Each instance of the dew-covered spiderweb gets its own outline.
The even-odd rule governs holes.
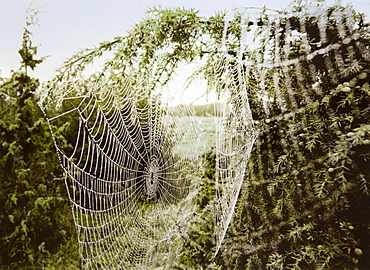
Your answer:
[[[233,216],[242,185],[246,178],[249,158],[252,151],[259,151],[258,135],[268,133],[271,124],[303,113],[329,94],[322,92],[323,76],[317,76],[322,71],[328,81],[338,84],[338,79],[350,76],[352,71],[361,69],[359,57],[369,61],[369,50],[356,40],[368,32],[361,32],[352,21],[351,9],[334,8],[328,15],[322,7],[312,7],[303,11],[287,14],[279,12],[246,8],[237,10],[234,17],[226,16],[216,54],[212,55],[213,67],[206,68],[214,78],[208,91],[214,91],[220,99],[216,101],[213,117],[197,116],[191,102],[177,107],[166,102],[179,92],[138,87],[134,79],[127,75],[117,83],[102,83],[105,79],[67,81],[59,92],[54,89],[56,98],[41,105],[53,132],[56,146],[66,177],[66,184],[76,226],[83,268],[91,269],[153,269],[157,267],[169,267],[176,262],[176,256],[181,250],[180,238],[185,234],[194,214],[194,205],[204,168],[204,154],[213,147],[216,154],[215,201],[213,208],[215,215],[215,255],[221,249]],[[299,160],[299,146],[294,138],[296,131],[294,126],[284,127],[290,146],[296,148]],[[57,135],[68,130],[77,130],[70,139]],[[326,30],[330,25],[335,29],[337,38],[333,39],[332,34]],[[256,166],[251,166],[250,170],[264,170],[256,158]]]
[[[82,261],[85,268],[103,269],[152,268],[152,263],[161,260],[155,257],[157,253],[166,254],[169,245],[175,246],[176,231],[187,223],[192,210],[192,202],[202,171],[200,155],[206,151],[207,144],[204,143],[204,131],[187,107],[176,108],[168,108],[161,104],[159,96],[151,96],[144,92],[136,92],[131,88],[129,79],[118,89],[100,89],[96,86],[90,85],[90,94],[77,97],[63,97],[62,106],[70,109],[47,119],[51,125],[59,124],[75,119],[74,128],[78,131],[70,149],[62,151],[60,147],[61,142],[56,138],[57,149],[60,154],[62,166],[65,172],[67,189],[72,205],[72,210],[76,226]],[[113,94],[119,91],[119,97]]]

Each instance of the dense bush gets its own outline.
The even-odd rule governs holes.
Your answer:
[[[323,27],[314,16],[305,18],[306,23],[304,31],[311,45],[309,53],[313,53],[312,59],[302,57],[307,51],[300,52],[303,43],[302,38],[292,45],[289,55],[290,59],[301,58],[302,73],[298,74],[293,68],[288,67],[286,73],[282,73],[279,84],[285,104],[285,111],[278,104],[278,94],[270,106],[270,115],[266,114],[258,101],[256,93],[258,78],[251,76],[252,111],[255,119],[260,122],[260,135],[255,146],[248,166],[247,175],[240,198],[233,224],[222,255],[224,263],[231,269],[256,269],[260,268],[277,269],[367,269],[370,264],[370,207],[370,172],[368,164],[370,157],[370,59],[368,53],[370,42],[369,35],[360,16],[353,15],[358,24],[356,28],[363,33],[360,38],[340,41],[337,24],[332,18],[333,10],[328,8],[326,16],[330,19],[324,29],[328,34],[326,42],[314,47],[320,39],[318,30]],[[290,22],[290,31],[302,32],[301,19],[291,15],[280,22]],[[313,92],[309,85],[313,83],[309,68],[316,70],[316,75],[321,87],[321,92]],[[317,53],[321,46],[329,46],[337,43],[338,48],[325,54]],[[265,75],[272,82],[274,73],[280,72],[271,68]],[[271,83],[270,87],[271,91],[276,91],[275,85]],[[351,37],[348,26],[346,34]],[[290,76],[288,81],[283,76]],[[283,27],[282,35],[286,34]]]
[[[48,125],[35,100],[35,92],[39,86],[39,81],[26,73],[28,68],[34,69],[37,64],[41,63],[43,59],[33,59],[38,49],[32,46],[30,38],[31,33],[26,28],[23,38],[23,45],[19,52],[22,58],[22,70],[13,72],[11,78],[6,79],[2,78],[0,86],[0,159],[0,269],[67,269],[78,269],[78,249],[72,217],[65,188],[63,176]]]

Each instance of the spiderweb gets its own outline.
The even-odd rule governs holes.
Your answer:
[[[338,48],[353,42],[357,51],[364,58],[369,59],[368,50],[355,41],[361,36],[353,24],[348,10],[335,9],[328,18],[320,7],[309,11],[320,16],[307,16],[306,11],[290,15],[296,21],[290,21],[277,13],[264,10],[241,9],[236,12],[241,31],[237,33],[230,30],[229,19],[224,22],[222,37],[212,70],[215,80],[212,85],[216,93],[223,93],[222,103],[218,103],[213,121],[214,132],[208,132],[202,118],[197,116],[192,106],[173,106],[166,104],[163,89],[150,90],[138,87],[129,76],[117,84],[102,84],[100,80],[67,82],[63,87],[64,91],[55,102],[49,102],[44,109],[66,177],[66,183],[78,236],[80,252],[84,268],[91,269],[151,269],[173,263],[181,247],[180,237],[185,233],[192,219],[195,202],[204,167],[204,154],[214,145],[216,153],[215,236],[215,255],[220,250],[233,216],[240,191],[246,177],[248,161],[259,133],[268,131],[269,123],[294,116],[315,105],[315,100],[325,97],[321,89],[322,83],[314,60],[322,61],[327,76],[331,82],[336,83],[339,76],[350,77],[350,69],[358,69],[355,59],[345,65]],[[78,130],[70,146],[62,137],[58,137],[57,128]],[[340,38],[337,42],[328,43],[329,38],[325,31],[329,21],[335,24]],[[307,30],[307,17],[318,30],[313,41]],[[336,63],[330,63],[327,54],[335,54]],[[270,108],[278,108],[280,114],[272,116]],[[296,131],[291,126],[288,132],[293,138]],[[298,152],[297,140],[292,140],[292,147],[296,147]],[[258,169],[262,171],[261,161],[256,160]],[[299,24],[293,30],[291,23]]]
[[[221,246],[232,218],[245,173],[246,166],[254,143],[258,133],[253,121],[252,114],[249,103],[243,59],[247,48],[247,42],[246,27],[242,27],[241,33],[239,39],[240,45],[234,56],[230,55],[227,50],[229,45],[228,24],[227,19],[224,26],[221,51],[221,57],[216,72],[218,77],[222,78],[221,82],[222,86],[230,92],[230,97],[224,110],[225,114],[222,122],[217,125],[216,144],[216,194],[215,219],[216,255]],[[240,23],[247,24],[247,16],[243,16]]]
[[[68,151],[62,151],[55,137],[57,149],[60,154],[62,166],[66,174],[66,183],[77,231],[81,257],[85,268],[114,269],[153,267],[152,263],[155,259],[155,252],[167,252],[161,248],[161,242],[171,243],[176,235],[171,232],[188,220],[187,216],[191,211],[191,200],[194,195],[202,164],[198,156],[205,152],[204,133],[191,112],[185,107],[170,110],[160,103],[159,97],[134,92],[128,80],[119,91],[119,95],[115,96],[116,90],[112,88],[106,89],[90,88],[90,94],[78,97],[64,97],[62,103],[72,109],[48,119],[51,126],[54,122],[63,123],[67,119],[77,119],[78,132],[73,147]]]

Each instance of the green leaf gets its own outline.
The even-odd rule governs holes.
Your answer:
[[[9,195],[9,199],[12,200],[10,201],[14,203],[14,205],[17,205],[18,199],[15,193],[13,193]]]
[[[11,223],[15,223],[14,222],[15,217],[12,215],[8,215],[9,220]]]

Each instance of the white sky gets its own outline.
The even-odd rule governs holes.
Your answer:
[[[291,0],[185,0],[34,0],[32,6],[42,11],[39,15],[39,26],[32,26],[30,30],[33,34],[32,39],[34,45],[38,45],[38,56],[49,56],[45,62],[39,65],[31,75],[41,79],[46,80],[53,76],[55,69],[61,65],[65,59],[80,49],[94,46],[103,41],[111,40],[116,36],[123,36],[131,29],[134,24],[144,17],[147,9],[154,6],[195,8],[200,11],[200,15],[205,16],[213,15],[215,11],[230,10],[240,7],[261,7],[266,6],[273,9],[285,9],[289,4]],[[17,70],[19,67],[20,57],[17,52],[21,45],[23,29],[25,25],[26,9],[30,6],[31,0],[0,0],[0,77],[8,77],[11,69]],[[370,0],[342,0],[343,4],[352,2],[355,9],[370,14]],[[333,3],[334,1],[327,1],[327,3]]]

